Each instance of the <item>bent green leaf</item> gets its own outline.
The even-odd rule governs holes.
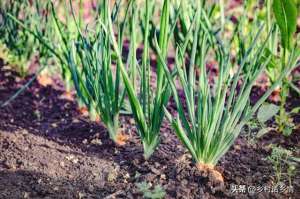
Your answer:
[[[290,50],[292,47],[293,34],[294,34],[296,30],[297,20],[297,9],[296,4],[294,0],[274,0],[273,3],[273,10],[276,20],[281,32],[281,36],[282,42],[283,47]]]

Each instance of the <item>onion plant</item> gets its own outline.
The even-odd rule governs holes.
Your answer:
[[[89,111],[91,119],[95,120],[98,115],[108,130],[111,139],[120,145],[124,144],[124,138],[119,129],[119,115],[124,97],[124,91],[121,86],[119,64],[117,64],[115,73],[113,69],[114,61],[114,54],[110,44],[110,38],[105,28],[109,19],[113,22],[117,15],[108,13],[109,7],[108,1],[103,1],[102,6],[100,11],[101,15],[98,20],[95,32],[88,29],[82,30],[80,23],[77,19],[72,4],[70,0],[70,5],[72,13],[72,19],[76,29],[71,31],[66,24],[66,27],[57,16],[53,3],[52,6],[52,11],[54,22],[56,29],[56,37],[60,38],[59,50],[56,49],[56,44],[47,41],[47,38],[42,37],[32,30],[31,30],[15,18],[11,17],[19,24],[34,36],[57,58],[65,71],[69,74],[76,91],[79,101],[85,105]],[[122,45],[122,37],[119,37],[118,49],[121,53]],[[122,29],[119,35],[123,34],[124,29]],[[75,35],[70,34],[74,31]]]
[[[92,118],[97,114],[107,129],[112,140],[116,143],[120,145],[124,144],[124,135],[120,132],[119,125],[119,114],[122,106],[125,93],[121,86],[119,64],[115,65],[117,70],[113,71],[114,55],[110,45],[110,38],[107,31],[105,31],[105,27],[108,23],[107,19],[112,17],[110,13],[108,13],[109,7],[108,1],[104,1],[100,12],[101,16],[99,20],[100,25],[96,27],[95,33],[84,35],[78,27],[79,39],[75,42],[71,42],[66,53],[68,54],[67,63],[72,75],[72,79],[78,96],[88,108]],[[118,42],[118,50],[122,50],[121,42]]]
[[[57,18],[55,18],[59,34],[64,44],[64,48],[63,52],[65,64],[70,72],[71,76],[79,101],[81,102],[88,108],[91,119],[95,121],[98,116],[108,131],[111,139],[118,145],[124,145],[125,138],[119,128],[119,115],[123,104],[125,93],[123,88],[121,85],[119,62],[114,66],[115,53],[111,47],[110,36],[105,28],[108,23],[108,19],[115,21],[118,14],[118,10],[113,13],[108,13],[110,4],[106,1],[103,1],[100,10],[100,16],[94,31],[88,30],[82,31],[80,24],[76,19],[71,3],[70,3],[78,37],[73,39],[73,38],[66,38],[59,24]],[[118,50],[122,53],[124,28],[123,27],[119,29],[118,43]],[[118,9],[119,2],[114,3],[114,9]],[[127,24],[128,17],[125,17],[122,23]]]
[[[34,28],[38,31],[40,35],[46,35],[46,28],[49,23],[48,12],[48,3],[37,1],[32,2],[27,0],[23,1],[18,0],[14,1],[9,0],[5,0],[0,2],[0,34],[1,36],[0,41],[1,45],[3,45],[2,49],[7,50],[6,57],[2,57],[5,59],[12,65],[16,65],[17,70],[21,76],[25,76],[27,72],[28,68],[28,63],[32,58],[38,51],[40,57],[45,57],[49,56],[45,50],[34,37],[25,30],[16,22],[8,16],[9,13],[20,20],[29,27]]]
[[[254,48],[262,31],[263,27],[260,28],[255,38],[237,66],[232,66],[231,57],[229,50],[230,46],[224,45],[216,33],[212,28],[207,15],[199,6],[197,11],[194,17],[196,22],[193,25],[193,37],[193,47],[190,53],[187,52],[187,42],[189,35],[186,36],[186,40],[183,45],[178,46],[176,53],[176,62],[174,71],[170,71],[164,61],[159,45],[156,44],[160,61],[163,63],[163,67],[171,88],[178,112],[178,116],[171,115],[167,109],[164,109],[169,120],[177,136],[186,147],[194,159],[198,168],[202,171],[207,172],[213,181],[219,182],[223,181],[222,175],[213,169],[220,159],[231,147],[244,126],[270,94],[276,88],[291,69],[291,66],[284,69],[277,80],[270,88],[255,104],[251,105],[250,100],[251,90],[258,77],[265,69],[270,60],[270,56],[262,62],[263,50],[266,45],[266,42],[260,44],[259,48]],[[219,74],[216,78],[214,84],[211,84],[208,79],[208,73],[205,66],[206,62],[213,55],[215,60],[218,64]],[[179,96],[179,91],[177,81],[184,93],[184,101]],[[186,64],[185,53],[189,56],[188,75],[186,71]],[[196,55],[199,55],[200,65],[195,65]],[[200,75],[196,76],[195,69],[200,68]],[[237,67],[237,71],[232,74],[232,67]],[[242,73],[244,68],[247,68],[246,73]],[[172,75],[175,71],[177,75],[174,78]],[[199,43],[202,48],[196,48]],[[242,80],[241,86],[237,83]],[[186,105],[186,113],[183,106]]]
[[[19,19],[18,15],[19,11],[9,11],[5,12],[5,16],[7,20],[14,24],[14,27],[19,29],[30,38],[32,38],[35,42],[32,48],[28,45],[24,45],[24,48],[30,51],[31,53],[35,50],[39,53],[40,57],[38,58],[46,60],[54,57],[59,66],[61,66],[62,78],[65,82],[67,93],[69,98],[69,92],[71,88],[71,76],[69,71],[66,65],[66,55],[64,54],[66,38],[71,38],[70,35],[77,35],[71,30],[71,26],[68,19],[66,25],[60,20],[58,18],[55,11],[56,7],[49,1],[39,6],[38,1],[35,1],[36,7],[36,12],[39,13],[45,14],[44,18],[42,17],[33,19],[27,18],[24,20]],[[2,105],[3,106],[7,105],[13,100],[29,86],[49,65],[46,63],[38,69],[33,77]],[[28,0],[28,5],[24,8],[30,8],[30,4]],[[29,11],[24,13],[32,17]],[[38,49],[34,49],[34,46],[38,46]],[[6,24],[5,29],[9,28]],[[64,8],[66,11],[67,9],[65,6]],[[43,23],[45,19],[47,22]],[[39,7],[41,10],[40,12]]]
[[[69,69],[67,61],[67,56],[66,52],[68,51],[68,41],[78,38],[78,30],[72,16],[70,16],[70,7],[75,3],[73,2],[68,6],[68,1],[58,2],[54,5],[51,1],[46,1],[41,5],[36,7],[40,7],[45,14],[46,12],[46,19],[41,18],[36,20],[32,23],[28,24],[28,20],[21,20],[16,16],[14,12],[6,11],[6,16],[7,20],[11,21],[25,33],[35,40],[38,44],[39,57],[40,61],[45,60],[46,61],[50,59],[55,61],[60,68],[62,80],[63,79],[66,91],[63,96],[68,99],[73,99],[70,91],[71,91],[73,84],[70,70]],[[13,100],[31,84],[37,76],[49,67],[48,63],[42,65],[33,77],[19,90],[2,105],[4,106]],[[80,0],[78,6],[79,8],[76,17],[78,20],[78,26],[82,31],[85,23],[83,19],[83,5],[81,0]],[[61,11],[58,17],[56,10],[58,9]],[[84,106],[80,99],[78,104]],[[33,49],[26,46],[26,48],[31,50]],[[37,0],[34,4],[39,4]],[[45,19],[48,23],[43,23]]]
[[[69,97],[72,86],[71,73],[69,69],[66,57],[68,55],[64,54],[68,51],[69,46],[68,45],[68,41],[77,39],[79,34],[77,30],[76,25],[73,19],[70,15],[70,10],[69,12],[67,1],[63,1],[65,2],[58,6],[64,6],[65,14],[58,16],[56,10],[52,2],[52,11],[51,9],[52,17],[52,21],[51,28],[52,33],[51,37],[56,39],[50,43],[50,38],[43,38],[46,40],[52,45],[52,48],[55,48],[56,53],[62,58],[57,60],[57,61],[60,66],[61,70],[61,76],[64,82],[67,97]],[[78,16],[79,25],[80,31],[82,28],[82,10],[81,12],[82,6],[82,0],[79,3],[79,8],[80,10]],[[64,20],[60,19],[63,16]],[[72,6],[72,3],[69,4]]]
[[[72,98],[70,92],[73,87],[73,83],[70,70],[68,66],[67,57],[66,53],[69,49],[68,50],[69,46],[68,41],[75,40],[79,37],[80,31],[84,30],[84,26],[90,25],[85,23],[83,13],[83,1],[81,0],[75,3],[74,2],[65,0],[61,2],[51,3],[51,17],[50,15],[51,22],[49,25],[48,30],[47,28],[48,33],[47,37],[39,38],[39,40],[43,40],[48,43],[60,58],[55,60],[60,67],[61,76],[63,80],[66,91],[64,95],[68,98]],[[76,10],[72,8],[76,4]],[[76,20],[79,22],[76,24]]]
[[[178,20],[176,24],[174,34],[175,41],[174,47],[178,44],[182,45],[186,45],[186,51],[187,53],[191,53],[193,48],[193,39],[192,35],[195,33],[191,33],[189,32],[194,32],[196,30],[192,28],[193,23],[195,23],[195,19],[194,17],[197,11],[197,5],[201,6],[202,9],[206,12],[208,17],[210,21],[214,21],[215,23],[215,16],[218,11],[217,10],[218,6],[220,7],[224,7],[224,5],[221,1],[218,3],[214,2],[200,1],[197,3],[191,3],[194,1],[188,0],[183,0],[175,6],[179,8],[178,9],[174,8],[175,12],[173,16],[173,21],[176,21],[176,15],[178,15]],[[200,60],[199,59],[200,55],[196,54],[195,65],[199,65]],[[200,43],[199,42],[195,48],[202,48]],[[196,53],[200,52],[201,51],[196,51]],[[186,39],[188,35],[189,39]],[[222,28],[224,28],[223,25]],[[187,70],[189,70],[188,67]]]
[[[171,93],[168,86],[164,73],[161,60],[157,62],[156,69],[156,88],[151,88],[150,83],[152,70],[150,64],[149,45],[149,36],[151,13],[151,9],[154,2],[149,0],[146,0],[145,4],[146,8],[144,19],[145,30],[144,33],[144,46],[141,64],[136,61],[135,53],[137,45],[131,43],[130,56],[131,64],[137,65],[139,69],[141,82],[140,85],[140,93],[135,87],[129,76],[122,58],[121,53],[118,47],[118,44],[114,36],[114,32],[111,19],[108,19],[108,29],[113,47],[117,57],[117,62],[120,68],[126,90],[131,107],[132,113],[136,123],[139,134],[141,138],[144,150],[144,155],[145,159],[148,159],[154,151],[159,142],[159,132],[164,116],[163,108],[168,102]],[[170,0],[164,0],[163,5],[160,23],[159,42],[160,49],[162,49],[161,54],[162,60],[166,60],[168,46],[171,35],[172,29],[169,22],[170,4]],[[131,42],[137,42],[132,38],[134,38],[131,31]]]

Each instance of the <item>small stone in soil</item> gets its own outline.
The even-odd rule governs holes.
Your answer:
[[[100,139],[96,138],[92,140],[91,143],[91,144],[96,145],[102,145],[102,143]]]

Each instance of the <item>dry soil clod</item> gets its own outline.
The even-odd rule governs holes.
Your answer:
[[[115,141],[115,143],[119,146],[124,146],[128,140],[129,138],[127,135],[119,131],[116,136]]]
[[[43,86],[45,87],[53,85],[53,80],[47,75],[38,75],[37,78],[38,83]]]
[[[197,168],[201,173],[204,177],[208,177],[209,181],[211,182],[213,186],[222,187],[224,187],[224,179],[221,173],[215,169],[215,166],[211,164],[199,163],[197,163],[196,166]]]

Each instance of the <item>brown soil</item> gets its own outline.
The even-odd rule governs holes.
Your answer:
[[[286,138],[275,132],[267,135],[252,145],[245,137],[241,136],[232,148],[220,162],[216,169],[224,176],[225,187],[221,188],[213,186],[207,177],[203,177],[184,148],[175,137],[167,122],[163,123],[161,144],[158,149],[148,161],[143,160],[142,148],[131,118],[121,116],[123,131],[128,137],[127,143],[123,146],[115,146],[108,136],[104,127],[81,116],[75,103],[62,98],[63,92],[50,86],[44,87],[35,82],[32,86],[9,105],[0,109],[0,199],[25,198],[143,198],[135,183],[146,181],[153,186],[161,185],[166,192],[166,198],[279,198],[299,198],[300,182],[299,175],[293,178],[294,193],[272,193],[264,192],[252,194],[248,193],[231,193],[231,187],[235,185],[258,186],[271,186],[275,180],[272,164],[265,158],[270,154],[269,143],[276,143],[286,147],[299,148],[300,138],[299,130],[294,132],[293,136]],[[3,101],[13,94],[26,80],[20,80],[17,74],[7,67],[0,63],[0,101]]]

